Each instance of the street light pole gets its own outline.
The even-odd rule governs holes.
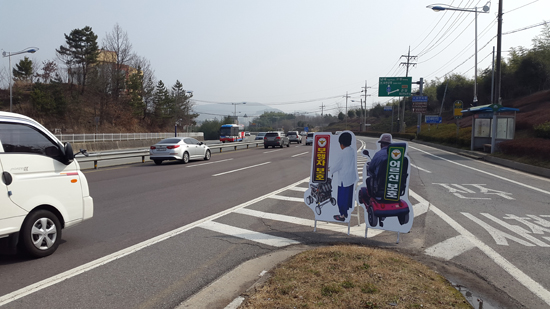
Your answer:
[[[238,124],[238,119],[236,113],[236,106],[240,104],[246,104],[246,102],[242,102],[240,103],[232,103],[230,104],[234,105],[234,119],[236,119],[237,120],[237,124]]]
[[[432,10],[437,12],[447,10],[467,12],[475,12],[475,63],[474,70],[475,68],[474,77],[474,91],[473,106],[477,106],[478,99],[477,96],[477,70],[478,58],[477,56],[478,52],[478,48],[477,21],[477,17],[478,13],[489,13],[490,7],[490,0],[483,6],[481,11],[478,10],[478,7],[463,9],[450,6],[432,5],[427,6],[427,8],[431,8]]]
[[[12,112],[12,75],[11,60],[11,56],[17,55],[25,53],[34,53],[39,49],[35,47],[31,47],[33,48],[28,48],[24,50],[16,52],[8,52],[4,51],[2,54],[4,58],[7,57],[9,58],[9,77],[10,97],[10,112]]]

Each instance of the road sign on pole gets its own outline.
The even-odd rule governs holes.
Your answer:
[[[379,90],[378,97],[398,97],[411,96],[411,91],[412,77],[379,77]]]
[[[425,122],[429,124],[438,124],[442,122],[442,117],[441,117],[437,115],[426,115],[425,118]]]
[[[412,96],[412,103],[413,113],[426,113],[427,107],[428,96]]]
[[[454,115],[455,119],[459,119],[463,117],[462,116],[463,102],[459,100],[458,100],[453,103],[454,109]]]

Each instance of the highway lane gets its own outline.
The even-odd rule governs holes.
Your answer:
[[[527,247],[530,258],[526,260],[524,250],[509,240],[509,248],[497,244],[485,228],[462,213],[470,213],[504,232],[522,238],[482,214],[486,213],[505,222],[502,212],[522,209],[531,211],[542,210],[537,202],[545,199],[537,194],[521,193],[529,188],[515,189],[495,181],[489,173],[527,184],[535,188],[546,180],[461,157],[411,142],[411,191],[430,201],[432,210],[415,218],[412,233],[401,236],[401,244],[395,245],[395,233],[369,233],[369,239],[344,235],[348,227],[319,224],[317,233],[312,232],[311,224],[312,212],[301,201],[307,183],[301,181],[308,176],[311,153],[305,154],[311,147],[297,146],[281,149],[253,149],[212,155],[212,161],[196,161],[189,164],[168,163],[158,166],[148,163],[86,172],[96,204],[96,216],[90,221],[65,231],[64,238],[67,242],[50,258],[33,261],[23,261],[14,257],[0,257],[0,274],[8,281],[0,286],[2,295],[97,259],[190,224],[194,225],[179,234],[155,243],[141,250],[130,249],[130,254],[114,258],[107,263],[10,303],[7,308],[29,308],[39,303],[59,307],[172,308],[226,271],[248,259],[278,248],[272,243],[267,244],[244,238],[247,234],[262,233],[260,238],[281,237],[275,241],[291,245],[292,241],[309,244],[347,242],[400,248],[448,263],[460,265],[479,274],[486,280],[518,299],[528,308],[546,308],[544,302],[479,248],[471,248],[458,231],[441,217],[441,212],[448,215],[490,247],[544,287],[548,287],[547,281],[536,276],[536,269],[544,264],[545,248]],[[482,188],[496,189],[493,185],[504,186],[501,191],[528,198],[520,205],[507,194],[489,194],[470,184],[483,184]],[[464,197],[492,199],[462,199],[441,184],[465,191]],[[200,227],[192,224],[207,217],[225,211]],[[352,235],[364,235],[364,226],[352,228]],[[375,148],[374,139],[360,138],[368,141],[367,148]],[[456,162],[483,171],[482,173],[456,164]],[[501,301],[513,305],[504,294]],[[441,252],[456,252],[452,257]],[[411,195],[413,204],[420,202]],[[242,229],[235,235],[233,228]],[[62,300],[54,295],[65,295]]]
[[[418,239],[424,249],[424,253],[444,260],[449,260],[471,270],[519,301],[528,308],[545,308],[550,306],[550,273],[547,269],[547,258],[550,245],[550,181],[545,178],[531,175],[417,144],[411,144],[409,155],[413,164],[411,190],[424,198],[433,206],[434,210],[429,212],[423,222],[424,230]],[[462,232],[449,225],[451,221],[457,223]],[[448,221],[443,220],[441,214],[448,216]],[[472,239],[481,241],[475,244]]]
[[[302,178],[309,172],[309,155],[299,155],[308,152],[311,147],[294,146],[281,149],[256,148],[213,154],[211,161],[194,161],[187,164],[181,164],[177,162],[167,162],[157,166],[152,162],[85,171],[90,187],[91,194],[94,198],[95,209],[94,218],[70,229],[64,230],[63,242],[55,254],[45,259],[25,261],[15,256],[0,256],[0,271],[4,283],[0,287],[0,296],[5,294],[136,244],[270,192]],[[240,169],[240,171],[216,176],[214,175]]]

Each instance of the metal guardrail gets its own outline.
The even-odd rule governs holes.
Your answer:
[[[77,155],[76,158],[78,162],[94,162],[94,169],[98,169],[98,162],[102,161],[120,159],[135,157],[142,157],[142,163],[146,162],[144,157],[149,156],[149,149],[131,149],[133,150],[122,151],[106,152],[90,153],[87,157],[81,154]],[[224,148],[234,148],[236,151],[238,147],[242,147],[246,146],[247,150],[252,144],[257,148],[259,144],[263,144],[263,140],[259,141],[245,142],[241,142],[227,143],[208,145],[211,150],[219,149],[220,154]]]
[[[161,139],[165,138],[174,137],[174,132],[169,133],[107,133],[85,134],[62,134],[60,133],[54,134],[57,138],[63,142],[68,142],[72,143],[79,142],[95,142],[118,141],[138,140],[157,139]],[[204,132],[192,132],[188,133],[182,132],[177,134],[178,137],[188,137],[199,138],[204,136]]]

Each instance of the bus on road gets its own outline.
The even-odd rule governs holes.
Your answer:
[[[244,125],[230,124],[225,124],[223,125],[222,125],[219,132],[220,140],[222,143],[229,142],[234,142],[243,141],[244,139],[245,134],[244,129]]]

